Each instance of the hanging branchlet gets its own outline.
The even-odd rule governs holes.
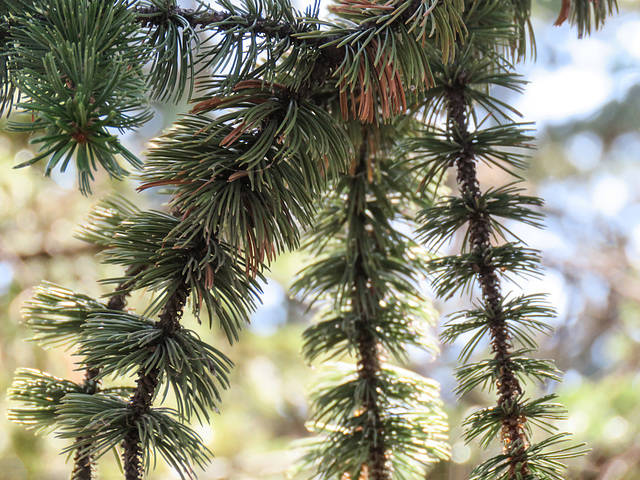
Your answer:
[[[448,457],[445,433],[444,415],[437,400],[438,388],[434,382],[387,363],[389,354],[401,361],[406,360],[406,347],[433,348],[423,335],[432,318],[420,306],[421,300],[416,284],[422,263],[410,240],[395,230],[393,222],[403,218],[402,208],[413,198],[410,178],[403,177],[387,163],[383,170],[379,165],[387,153],[387,138],[381,143],[379,136],[362,127],[363,132],[358,153],[349,174],[340,178],[309,236],[307,247],[320,258],[301,272],[294,288],[309,295],[324,309],[320,321],[305,331],[304,353],[309,361],[347,356],[353,357],[357,364],[356,368],[346,363],[333,366],[321,380],[313,396],[314,415],[311,426],[320,436],[306,460],[315,467],[319,478],[328,479],[344,478],[381,480],[401,478],[437,460]],[[396,125],[388,128],[396,133]]]
[[[158,321],[151,326],[151,335],[145,335],[139,339],[124,327],[121,319],[116,319],[116,329],[109,329],[108,323],[102,320],[94,331],[103,333],[106,326],[107,335],[115,333],[123,340],[132,340],[107,360],[100,359],[103,369],[111,367],[115,372],[120,364],[126,369],[133,367],[139,372],[133,393],[127,405],[126,429],[122,429],[123,468],[126,480],[141,480],[144,476],[148,458],[144,449],[149,445],[141,435],[141,428],[148,416],[161,379],[161,372],[167,372],[157,362],[168,354],[166,339],[172,339],[173,335],[181,329],[180,318],[189,293],[189,287],[184,283],[179,285],[166,301]],[[96,339],[88,334],[88,339],[94,343],[83,345],[90,355],[85,360],[89,365],[92,361],[91,354],[104,353],[110,348],[119,347],[119,344],[111,341],[104,342],[106,337]],[[144,358],[130,358],[131,354],[146,351],[150,353],[161,352],[151,361]],[[138,331],[145,326],[142,321],[134,321],[129,323]],[[169,358],[164,361],[169,365],[173,364]],[[157,426],[153,431],[158,432]]]
[[[73,438],[74,442],[66,451],[76,451],[73,479],[91,478],[91,465],[105,453],[122,444],[126,479],[141,479],[150,460],[157,452],[185,478],[192,478],[192,462],[202,467],[209,453],[201,445],[201,440],[192,430],[178,422],[195,414],[202,422],[220,399],[219,389],[228,387],[227,375],[232,364],[225,356],[199,339],[196,335],[180,326],[179,319],[188,294],[188,286],[182,285],[167,299],[157,322],[107,308],[123,307],[130,280],[119,286],[120,293],[111,296],[106,306],[88,297],[49,284],[41,288],[25,311],[40,341],[50,344],[60,344],[66,340],[78,342],[78,354],[84,356],[83,365],[89,374],[82,386],[45,376],[20,372],[14,386],[13,399],[26,403],[28,408],[14,410],[15,420],[26,425],[55,428],[61,438]],[[101,378],[138,371],[136,388],[96,389]],[[159,386],[165,383],[165,396],[170,386],[178,400],[178,410],[152,410],[151,405]],[[133,279],[143,268],[133,265],[127,272]],[[60,324],[62,337],[58,339],[52,331],[53,324]],[[25,386],[33,389],[35,398],[31,399],[23,390]],[[37,392],[43,391],[52,393],[45,398]]]
[[[145,56],[143,50],[133,44],[132,36],[137,28],[126,2],[92,2],[88,0],[52,0],[47,4],[26,12],[10,9],[11,21],[7,35],[11,40],[9,71],[11,85],[19,89],[22,101],[16,105],[30,117],[30,121],[10,122],[8,129],[19,132],[45,132],[31,142],[38,145],[39,154],[17,167],[27,166],[48,158],[45,174],[49,175],[57,165],[63,172],[74,158],[78,174],[80,189],[83,193],[89,193],[94,171],[101,165],[112,177],[120,179],[126,172],[116,158],[121,155],[134,169],[142,166],[141,162],[119,142],[112,129],[124,130],[140,126],[151,118],[144,99],[144,84],[141,71]]]
[[[23,316],[35,334],[32,340],[45,347],[74,347],[84,333],[83,328],[92,313],[106,310],[113,311],[122,311],[126,305],[126,294],[114,294],[105,305],[88,296],[45,282],[36,288],[32,298],[23,309]],[[86,369],[82,384],[61,380],[36,370],[18,370],[9,393],[9,399],[23,404],[22,408],[10,410],[10,418],[16,422],[42,431],[59,429],[60,425],[58,410],[68,392],[95,396],[101,389],[100,368],[93,366]],[[79,445],[74,454],[74,465],[71,476],[72,480],[90,480],[93,476],[93,469],[95,461],[89,439],[83,436],[75,439],[75,444]],[[128,388],[108,389],[118,395],[127,395]],[[52,394],[43,398],[42,391]]]
[[[445,126],[426,130],[421,137],[405,142],[405,147],[424,171],[423,185],[442,177],[448,169],[454,168],[460,193],[423,210],[420,217],[424,225],[418,230],[426,244],[437,246],[449,241],[458,232],[465,232],[462,254],[433,259],[430,263],[437,295],[448,298],[461,291],[473,292],[476,285],[480,293],[477,308],[457,315],[449,322],[443,335],[446,340],[452,341],[464,334],[471,335],[460,355],[464,363],[457,371],[459,395],[477,388],[497,391],[497,405],[475,412],[465,422],[467,440],[478,439],[485,449],[497,438],[502,443],[502,453],[491,458],[475,469],[472,475],[473,480],[563,479],[563,468],[559,460],[580,454],[574,447],[552,449],[567,440],[567,434],[553,435],[537,443],[532,438],[534,426],[549,432],[556,428],[551,422],[564,417],[564,409],[553,401],[554,395],[536,399],[525,398],[526,383],[542,383],[559,380],[558,373],[551,361],[527,358],[537,347],[534,334],[551,330],[543,320],[554,313],[540,295],[520,296],[510,300],[503,292],[502,279],[514,276],[538,275],[540,259],[537,251],[525,247],[503,222],[515,220],[539,228],[541,220],[540,213],[532,209],[543,204],[540,199],[522,193],[516,182],[483,192],[478,180],[477,165],[481,162],[501,169],[519,179],[519,173],[527,164],[526,150],[530,147],[529,126],[515,123],[507,105],[494,97],[490,89],[497,86],[516,91],[521,90],[521,81],[511,73],[511,67],[506,55],[522,56],[522,51],[508,45],[522,45],[522,16],[527,10],[494,9],[496,2],[473,2],[465,12],[464,20],[471,35],[465,46],[459,45],[455,64],[436,69],[436,86],[428,93],[427,108],[432,119],[445,118]],[[505,25],[505,20],[512,25],[511,31],[504,31],[505,37],[487,43],[482,31],[492,24]],[[492,355],[490,359],[469,363],[472,353],[484,341],[489,341]],[[484,110],[498,122],[488,126],[478,119]]]
[[[217,316],[230,341],[237,338],[239,329],[246,320],[258,292],[256,283],[246,276],[241,263],[231,260],[228,248],[199,240],[175,249],[164,240],[180,220],[171,215],[140,211],[121,197],[116,196],[98,203],[79,237],[108,248],[105,253],[110,260],[127,268],[126,277],[113,280],[119,286],[106,305],[84,296],[48,284],[40,290],[25,310],[40,341],[50,344],[77,343],[77,354],[83,357],[82,364],[90,376],[84,385],[75,386],[55,380],[50,381],[52,391],[60,394],[34,400],[24,414],[18,411],[16,419],[27,425],[35,423],[39,415],[54,418],[59,437],[75,440],[67,450],[76,452],[75,478],[79,480],[91,474],[91,465],[106,452],[122,446],[126,479],[141,479],[157,452],[185,478],[192,478],[192,465],[202,466],[209,456],[200,438],[182,422],[194,416],[202,422],[208,420],[210,411],[217,411],[221,389],[227,388],[231,361],[192,332],[181,327],[179,320],[191,288],[195,290],[194,308],[197,314],[204,297],[212,317]],[[126,295],[140,288],[160,289],[159,300],[149,308],[150,312],[161,310],[157,323],[132,313],[115,312],[115,308],[124,308]],[[135,388],[105,389],[97,391],[98,382],[103,379],[133,373],[138,375]],[[170,390],[177,401],[177,410],[153,409],[152,402],[161,390],[166,397]],[[33,385],[36,395],[42,378],[23,380],[16,390]],[[33,413],[35,406],[44,412]],[[210,252],[219,248],[220,254]]]
[[[212,319],[217,317],[230,341],[237,339],[238,331],[246,320],[258,292],[256,283],[245,274],[242,262],[231,259],[228,246],[198,238],[177,248],[169,242],[169,234],[181,221],[174,216],[157,212],[142,212],[118,196],[98,203],[79,236],[83,239],[108,247],[104,254],[107,261],[127,267],[128,278],[107,281],[120,284],[108,303],[118,304],[132,291],[147,287],[161,292],[143,317],[130,313],[117,313],[107,309],[94,310],[82,324],[78,352],[83,357],[82,366],[89,371],[97,371],[96,379],[135,374],[138,378],[128,401],[100,392],[90,396],[70,396],[63,398],[59,410],[60,437],[76,439],[70,449],[85,452],[85,458],[97,459],[109,450],[121,447],[126,480],[141,480],[158,452],[184,478],[193,478],[193,465],[203,466],[209,455],[197,434],[181,423],[195,416],[200,422],[209,420],[209,411],[217,411],[221,389],[229,388],[228,375],[232,362],[216,349],[203,342],[192,332],[182,327],[179,321],[191,290],[195,291],[193,303],[196,316],[205,302]],[[171,391],[177,402],[177,410],[152,408],[153,402],[162,390],[164,398]],[[159,311],[159,319],[154,323],[147,318]]]

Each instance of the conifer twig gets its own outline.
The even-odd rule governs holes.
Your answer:
[[[169,6],[166,10],[153,6],[135,8],[136,19],[144,27],[163,24],[166,20],[168,15],[174,15],[184,18],[191,28],[205,28],[228,20],[233,17],[239,21],[243,20],[252,24],[255,32],[271,36],[276,35],[281,37],[290,36],[297,33],[294,26],[288,22],[271,22],[261,17],[257,19],[250,18],[248,15],[234,15],[227,11],[217,11],[213,10],[199,11],[192,9],[187,9],[176,6]]]
[[[74,464],[71,478],[74,480],[91,480],[93,476],[94,457],[91,453],[91,444],[81,445],[88,440],[84,437],[78,437],[76,441],[80,445],[76,450],[74,458]],[[92,395],[98,392],[100,388],[100,380],[98,377],[101,370],[97,368],[87,368],[85,372],[82,386],[85,393]]]
[[[191,28],[204,28],[226,21],[224,28],[229,28],[232,24],[231,19],[244,24],[250,22],[254,32],[268,36],[289,37],[295,41],[295,34],[307,31],[306,29],[300,30],[290,22],[282,21],[274,22],[262,17],[254,18],[246,14],[233,14],[229,11],[203,10],[186,9],[178,6],[168,6],[165,10],[154,6],[135,8],[136,20],[144,26],[160,25],[166,21],[168,15],[175,15],[185,19]],[[397,17],[396,22],[405,22],[416,12],[421,4],[421,0],[411,0],[408,7],[399,2],[395,5],[390,5],[388,15],[392,15],[395,11],[401,8],[402,12]],[[375,25],[375,20],[371,20],[364,24],[360,28],[368,28]],[[223,29],[222,25],[219,29]]]
[[[283,5],[265,14],[250,3],[237,10],[230,6],[228,11],[182,9],[174,5],[157,6],[151,5],[135,9],[136,19],[142,26],[152,28],[167,28],[187,34],[185,38],[195,38],[195,28],[220,34],[222,39],[213,39],[213,48],[201,53],[198,61],[203,71],[208,67],[220,67],[221,48],[242,57],[244,39],[250,37],[253,43],[277,44],[279,47],[262,47],[270,50],[268,57],[281,58],[290,52],[297,57],[304,57],[310,54],[312,68],[306,72],[303,67],[298,73],[303,81],[296,80],[295,97],[301,99],[311,95],[331,77],[339,87],[342,113],[345,118],[357,116],[366,123],[372,123],[377,97],[383,106],[382,112],[383,118],[390,118],[391,114],[405,113],[407,106],[405,87],[409,84],[412,91],[428,88],[432,85],[426,50],[416,44],[406,43],[411,53],[401,53],[401,47],[389,47],[390,33],[395,33],[399,40],[406,36],[424,45],[427,37],[436,33],[435,40],[442,48],[444,61],[449,61],[452,54],[454,41],[462,38],[465,27],[460,18],[462,0],[439,2],[424,0],[400,1],[385,5],[365,2],[355,4],[349,0],[340,0],[331,8],[332,12],[343,16],[348,23],[315,22],[318,12],[317,6],[303,14],[293,10],[285,14]],[[240,80],[253,79],[264,74],[265,65],[259,66],[258,49],[243,60],[247,65],[254,65],[254,70],[237,68],[225,74],[228,82],[227,87],[233,87]],[[412,54],[416,57],[408,64],[403,63]],[[351,109],[347,108],[347,97],[351,97]],[[386,45],[388,51],[384,52],[380,45]],[[166,82],[162,82],[164,89],[168,88]]]
[[[438,403],[438,385],[400,367],[392,366],[388,360],[389,355],[401,363],[407,362],[407,346],[423,349],[432,348],[425,335],[425,327],[433,318],[418,306],[422,299],[416,288],[419,275],[424,273],[422,257],[395,227],[395,221],[411,222],[400,205],[416,201],[413,179],[406,177],[399,181],[401,169],[396,169],[386,160],[401,124],[370,126],[354,121],[351,130],[356,138],[357,153],[350,169],[339,178],[308,239],[307,245],[320,257],[301,272],[293,288],[312,295],[311,302],[327,302],[330,306],[313,326],[305,330],[303,351],[309,362],[324,357],[334,360],[349,352],[357,364],[341,363],[330,368],[331,373],[323,379],[313,393],[313,430],[319,434],[317,447],[304,458],[323,480],[352,479],[387,480],[402,478],[412,467],[422,468],[449,455],[444,415]],[[419,395],[408,394],[409,389],[420,391]]]
[[[472,253],[479,260],[473,267],[478,279],[486,305],[498,320],[489,327],[494,360],[501,365],[499,376],[496,381],[499,397],[497,403],[499,407],[509,406],[508,412],[501,417],[501,439],[506,453],[509,457],[509,478],[525,478],[529,472],[525,451],[529,444],[525,428],[526,419],[518,413],[516,406],[522,393],[522,389],[509,361],[513,348],[511,337],[507,323],[500,314],[504,298],[502,294],[496,266],[487,261],[487,254],[492,249],[491,240],[492,229],[489,214],[471,215],[468,224],[468,240]],[[465,74],[463,70],[446,90],[447,112],[451,127],[457,131],[462,143],[462,148],[453,159],[457,172],[457,180],[462,197],[471,204],[478,204],[482,197],[477,175],[475,154],[471,145],[466,113],[467,106],[465,99]]]
[[[159,382],[159,368],[154,368],[147,372],[140,370],[134,391],[128,403],[128,408],[131,412],[131,429],[124,439],[123,444],[123,467],[126,480],[141,480],[144,476],[143,448],[136,424],[136,420],[151,409],[152,404]],[[190,291],[189,287],[183,282],[167,300],[156,324],[156,328],[163,330],[164,336],[170,336],[181,328],[180,321],[186,301]]]
[[[79,446],[76,451],[74,458],[74,465],[71,478],[74,480],[91,480],[93,477],[93,471],[94,461],[92,452],[92,444],[85,437],[77,437],[76,442]],[[101,380],[99,377],[101,368],[89,367],[85,371],[82,387],[85,393],[91,395],[99,392]],[[129,293],[116,293],[110,297],[106,307],[110,310],[119,311],[124,311]],[[145,267],[136,266],[128,269],[125,275],[128,279],[120,283],[116,289],[116,292],[121,292],[127,288],[131,281],[130,279],[142,271]]]
[[[362,208],[355,208],[354,214],[353,225],[364,231],[353,231],[349,228],[350,241],[354,246],[354,252],[356,256],[352,298],[354,311],[357,318],[354,325],[356,332],[356,342],[358,354],[358,377],[368,384],[370,392],[378,392],[379,375],[381,370],[380,353],[381,346],[371,331],[370,305],[379,305],[381,298],[377,293],[372,280],[368,274],[365,262],[366,253],[364,246],[358,242],[358,238],[362,236],[368,225],[366,211]],[[376,437],[376,441],[370,444],[367,461],[368,473],[369,480],[389,480],[391,476],[387,463],[387,453],[385,443],[386,434],[377,395],[373,394],[368,396],[363,404],[361,413],[371,425],[370,429]],[[356,167],[353,176],[357,178],[366,179],[371,160],[369,151],[370,141],[363,140],[359,154],[356,159]],[[362,206],[366,204],[366,189],[354,188],[347,193],[347,201],[352,204]],[[373,230],[364,235],[373,236]]]

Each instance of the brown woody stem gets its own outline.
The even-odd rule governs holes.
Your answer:
[[[89,439],[85,437],[77,437],[76,442],[81,446],[76,451],[74,458],[74,467],[72,471],[72,480],[91,480],[93,477],[95,460],[91,453],[92,447]],[[101,381],[99,377],[100,372],[100,368],[88,368],[85,372],[83,383],[83,388],[85,393],[92,395],[100,391],[100,385]],[[118,293],[110,297],[106,307],[110,310],[119,311],[123,311],[127,304],[128,293]],[[145,268],[143,267],[135,267],[127,270],[126,275],[127,279],[118,285],[116,291],[120,291],[126,289],[132,278]]]
[[[191,28],[204,28],[224,22],[223,26],[218,27],[221,31],[231,28],[233,20],[238,26],[245,27],[250,26],[253,32],[267,36],[289,37],[293,42],[300,41],[294,34],[308,31],[305,27],[297,30],[295,26],[287,22],[269,20],[261,17],[256,19],[246,15],[235,15],[226,11],[216,11],[212,10],[200,11],[182,8],[178,6],[171,6],[167,9],[162,9],[152,6],[135,8],[136,19],[144,26],[158,25],[166,22],[168,18],[174,15],[179,16],[186,20]],[[420,6],[420,0],[411,0],[411,5],[398,16],[397,23],[406,22]],[[375,19],[360,25],[360,28],[365,29],[377,26]],[[326,38],[323,43],[327,42]]]
[[[348,194],[349,202],[363,208],[355,212],[349,229],[353,236],[352,240],[355,245],[355,275],[353,289],[353,307],[358,319],[355,325],[357,332],[356,341],[358,353],[358,377],[371,385],[368,392],[378,392],[378,378],[381,370],[380,353],[380,345],[376,338],[372,335],[370,323],[373,319],[375,305],[379,305],[379,295],[375,290],[365,262],[368,248],[364,245],[359,244],[357,240],[366,229],[368,221],[365,209],[366,201],[366,189],[360,188],[353,188]],[[361,413],[366,419],[370,426],[369,431],[374,432],[375,440],[371,443],[366,464],[367,472],[361,472],[361,478],[367,478],[371,480],[390,480],[391,474],[387,460],[387,448],[385,444],[385,430],[382,418],[381,408],[378,401],[377,393],[373,393],[365,399]],[[367,146],[368,142],[364,141],[357,159],[353,182],[368,182],[367,166],[370,160]],[[364,298],[371,298],[367,303],[360,300]]]
[[[503,299],[496,266],[483,261],[492,248],[491,241],[492,226],[488,213],[475,213],[470,216],[468,223],[468,238],[471,251],[479,260],[475,266],[484,301],[496,320],[489,326],[493,357],[501,366],[496,384],[499,396],[497,402],[500,407],[506,406],[506,413],[502,419],[501,438],[505,453],[509,456],[510,478],[516,478],[519,473],[524,477],[530,472],[524,453],[529,443],[524,427],[525,419],[519,413],[519,401],[522,391],[519,381],[510,365],[510,357],[513,347],[508,326],[501,312]],[[467,104],[465,98],[465,76],[463,72],[447,90],[447,106],[450,128],[458,134],[462,144],[461,151],[451,160],[457,171],[457,180],[461,195],[472,205],[477,205],[482,196],[477,176],[475,154],[469,138],[469,129],[467,119]]]
[[[91,444],[84,443],[89,439],[85,437],[77,437],[76,442],[81,446],[76,450],[74,458],[74,467],[72,471],[72,480],[91,480],[93,477],[94,456],[88,452],[92,451]],[[83,383],[85,393],[92,395],[98,392],[100,388],[100,379],[95,378],[99,375],[100,370],[96,368],[88,368],[85,372]]]
[[[150,410],[159,382],[159,370],[155,368],[150,371],[140,370],[133,394],[129,401],[128,408],[130,412],[130,430],[123,440],[123,467],[126,480],[140,480],[144,477],[145,469],[143,461],[144,453],[137,425],[138,420]],[[162,329],[165,336],[171,335],[181,329],[180,320],[190,289],[184,282],[168,299],[160,315],[159,320],[155,323],[156,328]]]

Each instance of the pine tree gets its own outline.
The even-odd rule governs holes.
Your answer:
[[[503,220],[539,225],[541,199],[526,195],[515,183],[481,189],[476,173],[478,160],[509,172],[517,182],[527,162],[531,126],[515,123],[511,106],[495,96],[494,86],[520,92],[523,85],[512,66],[534,48],[529,1],[501,0],[388,1],[340,0],[332,5],[332,19],[321,19],[318,4],[300,13],[286,0],[220,0],[218,10],[203,4],[191,11],[172,1],[8,0],[0,4],[0,107],[17,115],[7,123],[10,131],[35,133],[36,156],[21,166],[47,161],[45,175],[75,163],[81,192],[89,195],[94,173],[101,168],[117,180],[127,173],[121,161],[140,171],[141,190],[158,187],[169,196],[167,211],[144,211],[116,195],[98,202],[78,235],[103,249],[103,261],[123,267],[123,276],[101,281],[115,286],[106,303],[46,282],[38,287],[23,313],[41,346],[74,348],[86,373],[82,385],[29,369],[19,370],[8,396],[21,404],[10,411],[11,418],[29,428],[67,438],[74,456],[73,479],[89,479],[99,458],[111,449],[121,451],[125,479],[142,479],[158,454],[187,479],[210,455],[187,421],[208,421],[228,383],[232,361],[180,323],[187,303],[198,318],[205,313],[233,344],[258,301],[264,271],[277,255],[297,248],[306,230],[305,248],[318,258],[301,272],[295,286],[322,309],[320,320],[305,332],[304,354],[310,362],[340,357],[345,361],[329,368],[313,399],[315,440],[310,442],[306,462],[318,478],[415,478],[430,463],[447,457],[446,426],[436,384],[392,363],[406,361],[408,347],[431,348],[426,332],[434,319],[417,286],[424,275],[432,274],[438,296],[448,297],[477,285],[481,293],[475,308],[455,315],[444,332],[445,341],[473,332],[463,350],[459,393],[480,387],[497,390],[497,404],[474,413],[466,421],[468,440],[479,438],[483,448],[498,438],[503,450],[475,469],[473,479],[561,479],[561,460],[579,453],[550,423],[565,413],[552,396],[527,399],[524,383],[559,379],[552,361],[528,358],[551,310],[542,297],[505,293],[499,278],[539,272],[539,255],[510,233]],[[151,118],[148,99],[194,104],[167,132],[153,142],[144,162],[122,146],[117,133],[140,127]],[[557,24],[570,18],[583,36],[615,9],[615,1],[564,0]],[[398,225],[413,226],[417,209],[420,239],[432,249],[463,229],[466,249],[458,255],[431,259]],[[143,312],[125,309],[128,294],[144,289],[156,293]],[[443,177],[453,167],[461,195],[441,197]],[[491,342],[492,358],[468,363],[484,335]],[[134,374],[136,385],[105,387],[103,380]],[[176,409],[159,406],[170,390],[176,395]],[[534,442],[534,425],[550,433]]]

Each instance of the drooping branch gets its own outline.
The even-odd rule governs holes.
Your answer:
[[[75,439],[78,446],[74,458],[74,465],[71,478],[74,480],[90,480],[93,478],[94,464],[94,457],[92,453],[93,447],[90,438],[79,437]],[[90,395],[94,395],[100,391],[101,378],[99,377],[101,368],[93,367],[86,368],[82,386],[83,392]],[[124,311],[129,293],[117,293],[110,296],[107,306],[108,310],[119,311]],[[130,278],[141,272],[146,267],[137,266],[128,269],[125,275],[128,279],[120,283],[116,289],[116,292],[121,292],[126,290],[131,281]]]
[[[525,427],[526,419],[519,413],[518,402],[523,390],[510,362],[513,347],[508,325],[501,311],[504,300],[497,272],[498,267],[491,260],[492,245],[491,240],[492,231],[491,220],[486,212],[471,214],[468,223],[468,240],[471,254],[479,261],[472,266],[477,276],[485,304],[496,320],[489,328],[494,361],[499,365],[499,375],[496,381],[499,396],[497,404],[499,408],[508,407],[501,419],[501,437],[505,450],[505,454],[509,456],[509,478],[526,478],[529,468],[524,453],[529,444]],[[465,203],[472,205],[481,205],[482,197],[477,174],[475,153],[469,140],[470,134],[467,122],[467,111],[469,107],[465,99],[465,89],[464,76],[460,75],[452,85],[446,89],[447,110],[450,126],[457,134],[462,148],[451,161],[455,164],[460,193]]]
[[[74,457],[74,465],[71,478],[74,480],[90,480],[93,478],[94,466],[94,457],[91,453],[90,443],[88,446],[81,446],[77,448]],[[85,370],[85,373],[82,386],[85,393],[92,395],[98,392],[100,388],[100,379],[97,378],[100,372],[99,368],[90,368]],[[79,437],[75,440],[80,444],[88,440],[84,437]]]
[[[479,287],[480,295],[473,308],[452,314],[441,336],[447,342],[465,340],[460,355],[462,365],[455,371],[458,382],[457,393],[463,395],[477,389],[497,390],[497,404],[474,411],[464,422],[466,441],[477,439],[485,449],[495,440],[501,441],[502,451],[481,463],[471,473],[472,480],[507,480],[545,478],[560,480],[565,478],[562,460],[582,454],[579,448],[562,445],[570,436],[566,433],[553,434],[534,443],[532,427],[537,426],[548,432],[555,429],[554,421],[562,419],[565,414],[564,408],[555,402],[556,394],[527,399],[524,394],[525,384],[560,380],[559,373],[552,361],[527,357],[536,347],[536,334],[552,329],[546,322],[555,312],[544,300],[545,296],[505,293],[501,279],[516,276],[538,276],[540,269],[540,255],[513,233],[507,222],[516,222],[540,228],[542,216],[537,209],[543,204],[540,198],[522,194],[523,188],[515,186],[522,178],[519,172],[528,166],[527,151],[531,149],[530,125],[515,122],[511,117],[516,112],[493,94],[492,87],[503,87],[515,92],[521,91],[521,83],[508,57],[521,58],[523,17],[528,19],[527,9],[495,9],[495,2],[467,2],[465,23],[473,34],[464,45],[457,45],[456,62],[435,71],[436,86],[427,101],[427,111],[435,118],[447,117],[444,125],[426,127],[419,137],[407,139],[403,147],[424,169],[423,186],[442,178],[448,169],[455,168],[459,195],[447,196],[422,210],[419,233],[427,244],[436,248],[452,240],[458,232],[465,232],[462,252],[435,258],[429,262],[436,294],[444,300],[461,291],[472,293],[474,285]],[[477,169],[479,163],[500,169],[518,180],[507,185],[481,189]],[[486,339],[491,347],[490,358],[472,361],[471,356]],[[484,38],[481,31],[491,25],[509,26]],[[488,111],[487,120],[479,120]]]
[[[143,460],[143,447],[136,422],[139,418],[150,410],[159,382],[159,371],[156,367],[147,372],[140,370],[133,394],[128,403],[130,414],[131,429],[124,439],[123,444],[123,467],[126,480],[140,480],[144,477],[145,467]],[[168,299],[156,324],[156,328],[161,329],[164,336],[169,336],[181,329],[180,320],[190,289],[186,284],[182,284]],[[153,348],[152,345],[146,348]]]
[[[388,464],[388,455],[385,439],[387,435],[382,419],[381,407],[377,397],[379,390],[379,376],[381,372],[381,345],[372,332],[373,315],[372,308],[379,305],[382,298],[376,290],[373,280],[367,271],[374,266],[366,264],[372,245],[364,245],[360,240],[367,237],[371,240],[374,235],[374,228],[367,219],[366,202],[366,184],[369,170],[373,161],[372,154],[369,150],[369,142],[365,140],[355,161],[355,169],[352,182],[353,188],[347,192],[347,203],[354,206],[349,224],[347,243],[353,246],[351,252],[355,257],[353,287],[353,308],[356,319],[354,323],[356,334],[355,341],[358,354],[358,377],[367,384],[368,390],[373,393],[366,397],[361,407],[361,412],[369,426],[367,430],[375,436],[374,441],[370,442],[365,472],[361,472],[372,480],[388,480],[392,477]]]
[[[429,348],[424,329],[433,319],[419,306],[421,298],[416,289],[417,278],[424,273],[422,260],[413,243],[396,230],[395,221],[409,221],[403,208],[416,200],[412,180],[406,176],[400,182],[402,168],[393,168],[387,156],[398,132],[398,125],[377,125],[373,128],[354,122],[351,129],[357,138],[357,153],[350,169],[337,180],[329,201],[324,206],[307,244],[319,258],[301,272],[294,289],[329,307],[315,324],[306,330],[303,351],[309,362],[327,356],[333,361],[348,352],[357,364],[343,363],[331,367],[332,372],[313,393],[313,430],[319,433],[317,449],[307,455],[306,460],[318,470],[320,479],[330,480],[345,478],[379,480],[399,479],[407,465],[423,468],[435,461],[448,456],[436,385],[402,368],[389,365],[389,355],[401,363],[406,362],[406,350],[409,345],[419,349]],[[408,388],[415,388],[425,394],[416,396],[408,395]]]

